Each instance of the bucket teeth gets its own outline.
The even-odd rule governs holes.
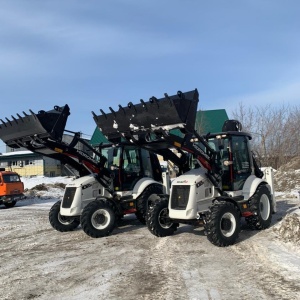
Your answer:
[[[54,140],[61,140],[65,127],[67,119],[70,113],[69,111],[69,107],[70,106],[66,105],[62,107],[55,106],[53,110],[45,111],[40,111],[36,114],[31,110],[29,110],[31,114],[24,113],[23,111],[24,117],[16,113],[17,117],[11,116],[12,119],[5,118],[6,122],[1,119],[0,120],[2,123],[0,126],[0,138],[9,146],[13,148],[26,147],[28,143],[35,141],[42,142],[43,139],[50,138]]]
[[[96,113],[92,112],[95,122],[104,135],[111,141],[124,135],[140,132],[154,131],[159,128],[182,128],[188,132],[193,132],[195,126],[195,122],[199,97],[197,89],[185,93],[178,91],[176,95],[170,96],[166,93],[165,93],[163,98],[159,99],[153,96],[147,102],[140,98],[140,103],[135,104],[130,101],[126,107],[119,105],[119,109],[116,111],[109,107],[110,113],[105,113],[101,108],[100,110],[101,114],[97,115]]]

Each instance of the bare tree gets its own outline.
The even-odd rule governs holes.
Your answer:
[[[300,107],[291,107],[284,105],[277,107],[271,105],[267,105],[260,107],[246,107],[241,103],[238,108],[233,113],[234,118],[240,121],[243,126],[243,130],[251,133],[253,137],[252,148],[258,152],[261,161],[263,165],[269,165],[275,168],[277,168],[286,163],[293,157],[300,155],[300,141],[298,132],[300,124]]]

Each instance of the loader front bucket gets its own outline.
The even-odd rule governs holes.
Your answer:
[[[188,132],[193,132],[195,126],[195,122],[199,97],[197,89],[195,90],[183,93],[179,91],[176,95],[169,96],[165,93],[164,98],[158,99],[152,96],[147,102],[141,99],[139,104],[134,104],[130,101],[126,107],[119,106],[118,111],[114,111],[110,106],[110,113],[106,113],[101,110],[101,115],[97,115],[93,112],[94,119],[97,125],[102,132],[110,141],[120,137],[124,134],[132,132],[154,131],[160,128],[168,129],[181,128]]]
[[[30,110],[30,115],[23,112],[24,116],[18,114],[16,119],[13,115],[11,120],[5,117],[6,122],[0,119],[0,137],[9,147],[15,148],[26,147],[30,141],[34,141],[38,143],[42,141],[43,139],[50,138],[57,141],[61,141],[68,117],[70,113],[69,111],[69,107],[70,106],[66,105],[61,107],[55,105],[53,110],[45,111],[40,111],[36,114]]]

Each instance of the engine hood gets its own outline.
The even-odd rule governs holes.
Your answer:
[[[200,168],[196,169],[193,169],[180,176],[176,177],[172,182],[172,185],[193,185],[197,184],[201,181],[207,180],[207,178],[205,174],[206,172],[204,169]]]

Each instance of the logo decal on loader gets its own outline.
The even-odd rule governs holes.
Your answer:
[[[85,184],[87,185],[83,185],[82,188],[83,190],[92,186],[92,184]]]
[[[198,188],[204,184],[204,181],[202,180],[200,181],[197,183],[196,184],[197,189]]]
[[[188,183],[188,180],[183,180],[182,181],[178,181],[175,183]]]

